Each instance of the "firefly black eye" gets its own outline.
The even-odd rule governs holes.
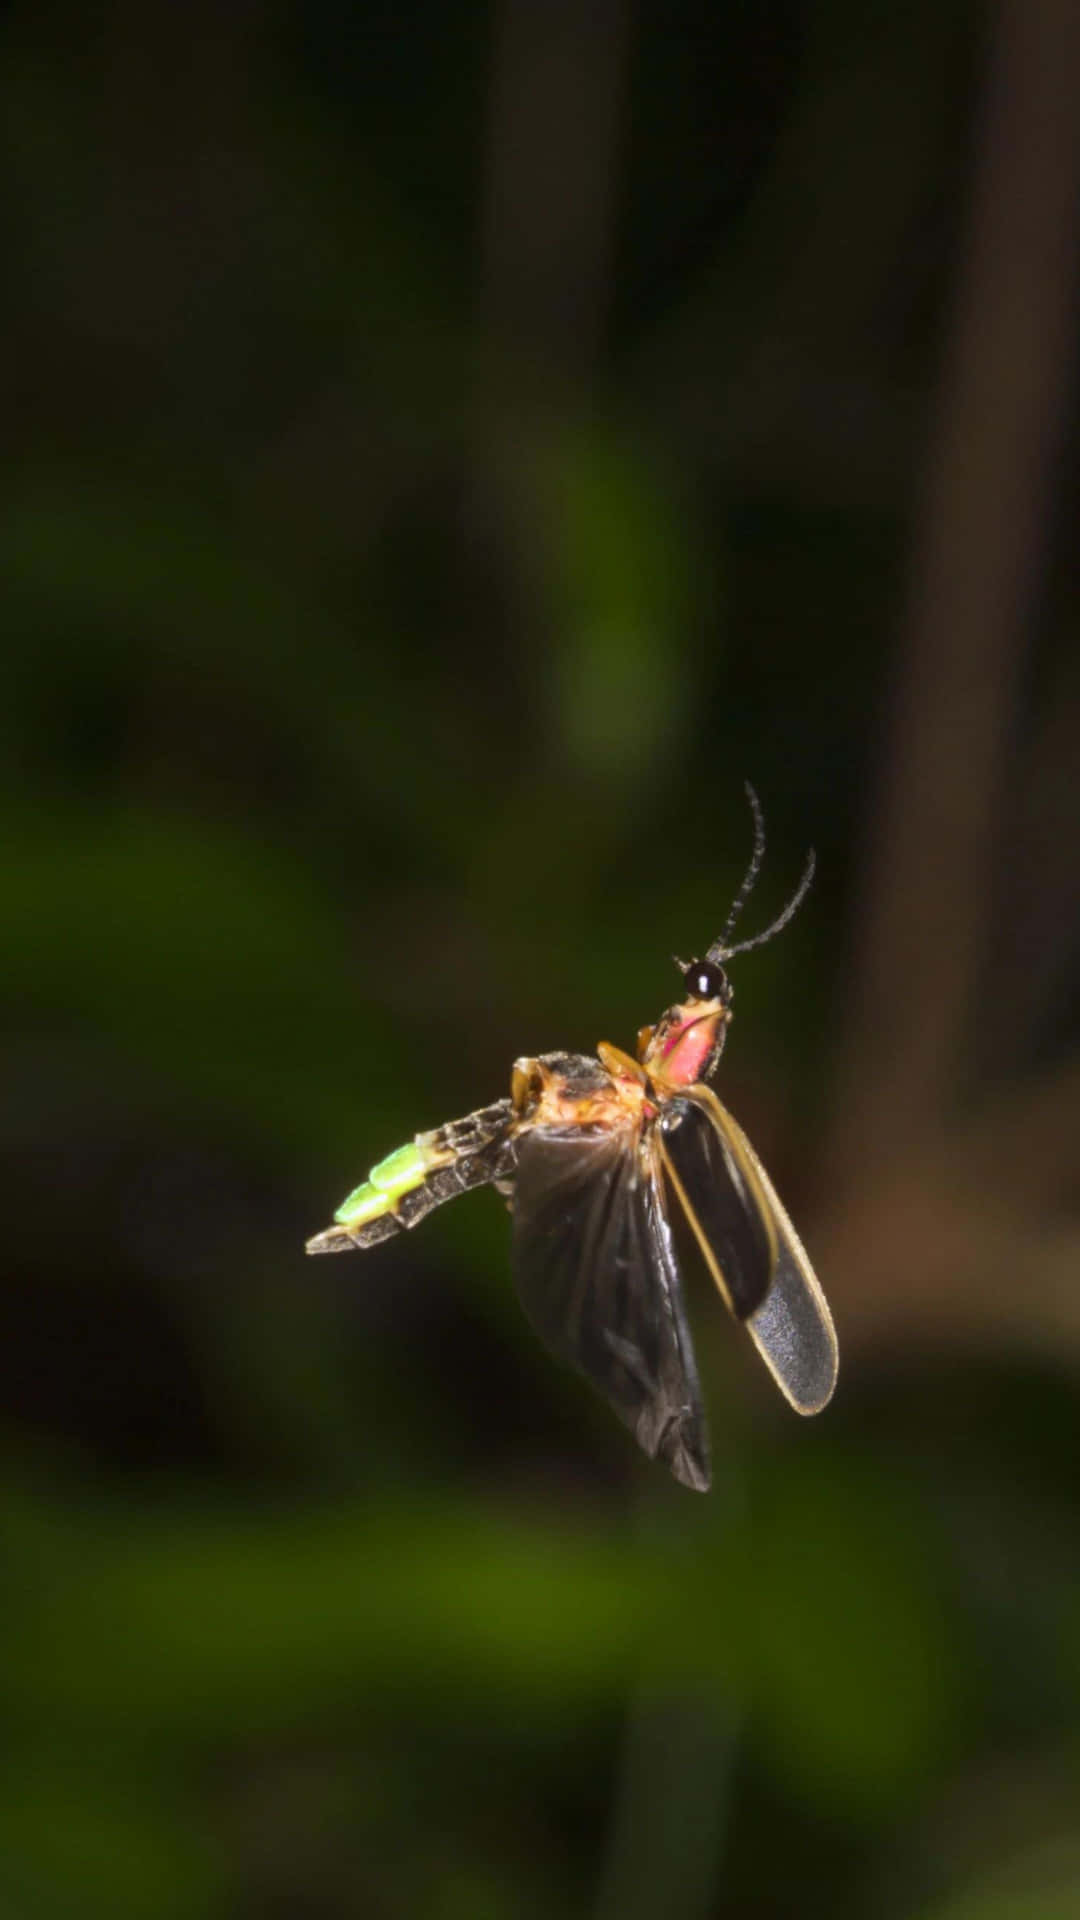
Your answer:
[[[694,961],[685,969],[685,977],[688,990],[693,997],[704,999],[719,999],[726,1003],[730,1000],[732,991],[723,968],[711,961]]]

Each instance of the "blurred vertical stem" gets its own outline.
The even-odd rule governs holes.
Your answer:
[[[1002,0],[996,14],[976,162],[971,213],[912,576],[879,792],[866,851],[864,895],[831,1151],[838,1178],[866,1172],[868,1154],[886,1161],[945,1119],[962,1079],[985,932],[1009,717],[1043,571],[1054,476],[1073,363],[1080,170],[1080,12],[1073,0]]]
[[[613,1813],[608,1855],[595,1912],[597,1920],[699,1920],[715,1911],[716,1891],[728,1814],[730,1773],[735,1743],[735,1724],[724,1717],[713,1696],[697,1701],[671,1699],[645,1684],[631,1705]]]
[[[707,1565],[710,1542],[734,1529],[744,1513],[745,1487],[732,1451],[705,1502],[690,1503],[652,1470],[642,1485],[635,1516],[638,1544],[662,1560],[666,1540],[679,1549],[672,1557],[669,1644],[658,1645],[629,1701],[620,1762],[613,1792],[608,1838],[594,1920],[702,1920],[715,1910],[729,1813],[731,1774],[737,1743],[740,1706],[736,1689],[728,1701],[716,1687],[699,1686],[693,1695],[670,1678],[670,1655],[680,1633],[680,1596],[677,1584],[690,1564]],[[688,1542],[698,1550],[688,1555]]]

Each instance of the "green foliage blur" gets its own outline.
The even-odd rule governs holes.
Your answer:
[[[516,1054],[632,1041],[673,994],[671,961],[716,935],[749,851],[744,776],[763,794],[771,851],[752,913],[776,912],[815,840],[820,880],[785,939],[743,963],[723,1089],[807,1221],[824,1205],[810,1163],[843,1004],[866,806],[890,705],[890,666],[958,236],[983,19],[971,6],[645,4],[624,9],[608,247],[593,320],[559,331],[499,263],[492,97],[521,9],[399,4],[82,10],[54,0],[3,17],[6,474],[0,519],[4,1216],[0,1908],[21,1920],[373,1915],[388,1920],[827,1916],[906,1920],[1059,1920],[1080,1910],[1080,1611],[1075,1370],[1046,1358],[911,1349],[853,1360],[826,1415],[803,1424],[781,1406],[716,1300],[693,1301],[716,1463],[714,1492],[697,1499],[637,1457],[627,1433],[537,1346],[512,1295],[505,1208],[480,1192],[359,1260],[305,1262],[303,1243],[382,1153],[503,1093]],[[585,204],[590,141],[555,129],[536,204]]]

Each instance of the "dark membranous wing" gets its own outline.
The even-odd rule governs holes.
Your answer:
[[[519,1140],[514,1198],[514,1267],[518,1292],[529,1319],[551,1351],[583,1373],[597,1386],[649,1456],[663,1459],[677,1479],[697,1490],[707,1490],[710,1482],[707,1436],[699,1386],[672,1241],[653,1167],[654,1141],[633,1128],[590,1134],[578,1129],[537,1128]]]
[[[781,1391],[796,1410],[806,1415],[819,1411],[832,1396],[838,1369],[837,1343],[829,1308],[804,1249],[763,1166],[744,1133],[709,1088],[697,1086],[673,1104],[662,1135],[664,1172],[670,1186],[678,1185],[678,1198],[698,1249],[732,1310],[744,1323]],[[688,1237],[683,1229],[679,1237],[680,1251]]]

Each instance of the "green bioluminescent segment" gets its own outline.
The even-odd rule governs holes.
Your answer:
[[[415,1143],[410,1143],[387,1156],[371,1169],[368,1178],[371,1185],[396,1197],[419,1183],[431,1166],[431,1156]]]
[[[348,1227],[361,1226],[386,1211],[391,1203],[389,1196],[365,1182],[353,1190],[335,1212],[333,1218],[337,1224]]]
[[[402,1196],[422,1183],[432,1164],[432,1157],[413,1142],[388,1155],[372,1169],[366,1181],[351,1192],[336,1211],[334,1218],[338,1224],[349,1227],[360,1226],[392,1209]]]

